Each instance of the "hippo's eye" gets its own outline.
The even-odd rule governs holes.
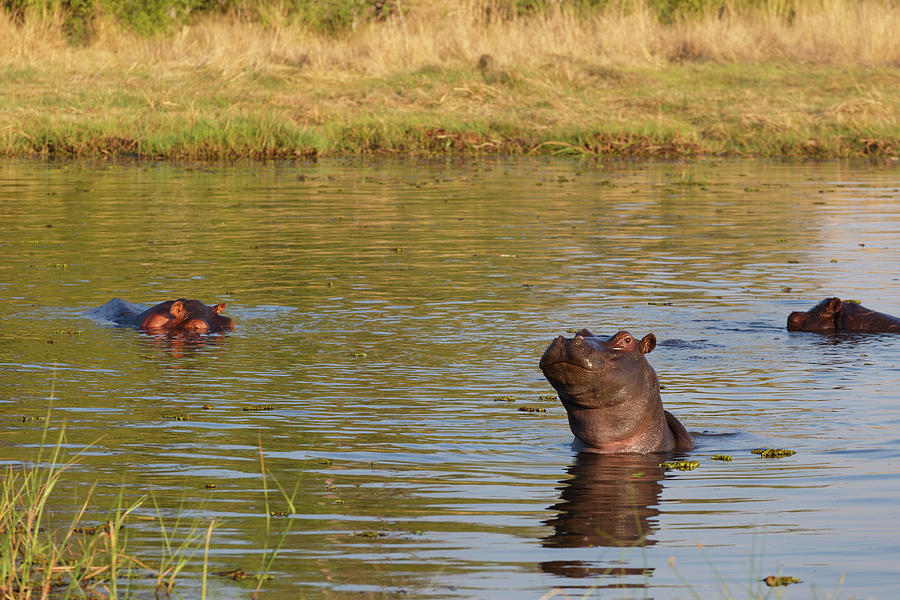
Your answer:
[[[630,337],[627,337],[623,340],[625,344],[631,344],[633,341],[634,340]]]

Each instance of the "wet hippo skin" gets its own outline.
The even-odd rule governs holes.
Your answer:
[[[234,322],[228,317],[221,314],[225,309],[225,303],[209,306],[197,300],[180,299],[163,302],[151,307],[135,304],[114,298],[102,306],[88,312],[87,316],[100,320],[107,320],[119,325],[135,327],[144,330],[180,331],[194,333],[211,333],[234,330]]]
[[[549,346],[541,358],[540,367],[545,376],[558,393],[567,413],[571,430],[577,439],[589,450],[602,453],[646,453],[691,450],[695,446],[692,437],[675,417],[663,409],[657,375],[644,357],[656,347],[656,337],[650,333],[640,341],[627,331],[621,331],[607,339],[599,338],[584,328],[574,338],[557,337]]]
[[[900,333],[900,318],[895,317],[866,308],[855,302],[843,301],[835,296],[825,299],[807,311],[797,311],[790,314],[787,320],[787,330],[792,331],[801,331],[831,334],[842,332],[886,333]]]

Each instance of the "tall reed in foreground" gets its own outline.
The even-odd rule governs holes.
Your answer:
[[[62,449],[65,443],[65,432],[61,431],[56,444],[49,448],[46,442],[48,428],[44,428],[38,453],[33,461],[18,468],[8,465],[0,481],[0,600],[64,600],[70,598],[105,598],[112,600],[135,597],[134,577],[150,575],[156,578],[156,598],[170,598],[177,581],[186,579],[185,570],[195,566],[197,554],[202,553],[200,576],[200,600],[207,598],[211,539],[216,522],[199,517],[186,522],[179,517],[167,518],[153,497],[159,529],[160,551],[156,557],[140,557],[128,552],[122,531],[131,514],[146,502],[147,495],[127,502],[121,493],[107,521],[97,526],[86,526],[83,521],[96,487],[91,488],[69,522],[60,524],[53,516],[49,501],[65,472],[80,463],[80,455],[64,461]],[[294,500],[300,481],[289,494],[266,469],[260,447],[260,460],[266,520],[265,546],[261,552],[259,573],[247,573],[240,570],[221,573],[234,579],[255,578],[258,582],[252,597],[257,597],[290,530],[291,520],[287,518],[279,531],[272,525],[270,479],[277,487],[288,510],[285,516],[295,512]]]
[[[49,499],[65,471],[79,462],[78,457],[66,462],[62,462],[61,451],[64,440],[63,433],[53,448],[47,449],[45,428],[39,452],[33,463],[20,469],[8,466],[0,484],[0,597],[6,600],[82,597],[101,591],[103,596],[116,597],[119,578],[137,563],[126,552],[124,540],[120,535],[120,531],[129,514],[141,505],[143,498],[126,505],[121,504],[112,510],[109,520],[97,527],[83,527],[81,522],[90,502],[93,486],[69,524],[59,527],[54,523],[48,523]]]

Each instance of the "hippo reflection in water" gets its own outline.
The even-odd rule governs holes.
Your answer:
[[[567,472],[569,476],[561,482],[559,501],[547,509],[557,513],[544,523],[552,527],[552,534],[542,540],[543,545],[550,548],[609,547],[622,548],[654,545],[664,473],[657,455],[626,454],[620,455],[580,452]],[[544,572],[575,578],[601,576],[652,575],[652,569],[626,564],[610,565],[603,561],[596,563],[581,560],[561,559],[540,563]]]
[[[621,331],[607,339],[601,339],[584,328],[573,338],[556,337],[540,359],[540,367],[548,381],[556,390],[566,410],[572,432],[587,450],[602,453],[630,453],[645,454],[657,452],[686,451],[694,448],[694,440],[677,418],[663,409],[657,375],[644,357],[656,347],[656,337],[650,333],[640,341],[627,331]]]
[[[823,334],[833,334],[843,332],[878,333],[900,333],[900,318],[895,317],[866,308],[856,302],[844,301],[836,297],[825,299],[807,311],[797,311],[790,314],[787,320],[787,330],[813,332]]]
[[[99,320],[106,320],[118,325],[135,327],[142,330],[196,333],[211,333],[234,330],[234,325],[232,319],[221,314],[225,309],[225,304],[221,303],[214,306],[209,306],[200,301],[181,298],[160,303],[151,307],[135,304],[115,298],[105,304],[88,312],[87,316]]]

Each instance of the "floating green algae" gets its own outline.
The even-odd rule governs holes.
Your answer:
[[[234,569],[236,570],[214,572],[215,574],[232,579],[236,581],[242,581],[248,579],[255,579],[261,581],[272,579],[274,578],[273,576],[246,572],[241,569]]]
[[[167,413],[162,415],[163,419],[177,421],[191,421],[192,419],[191,415],[183,413]]]
[[[751,450],[751,453],[759,455],[764,458],[775,458],[788,457],[794,455],[795,451],[789,449],[771,448],[758,448]]]
[[[387,536],[387,533],[378,531],[360,531],[352,533],[354,537],[363,538],[368,538],[373,539]]]
[[[778,587],[801,583],[803,582],[796,577],[788,576],[776,576],[770,575],[761,580],[763,582],[769,587]]]
[[[679,461],[670,461],[659,463],[659,467],[665,470],[671,470],[690,471],[700,466],[699,461],[677,460]]]

